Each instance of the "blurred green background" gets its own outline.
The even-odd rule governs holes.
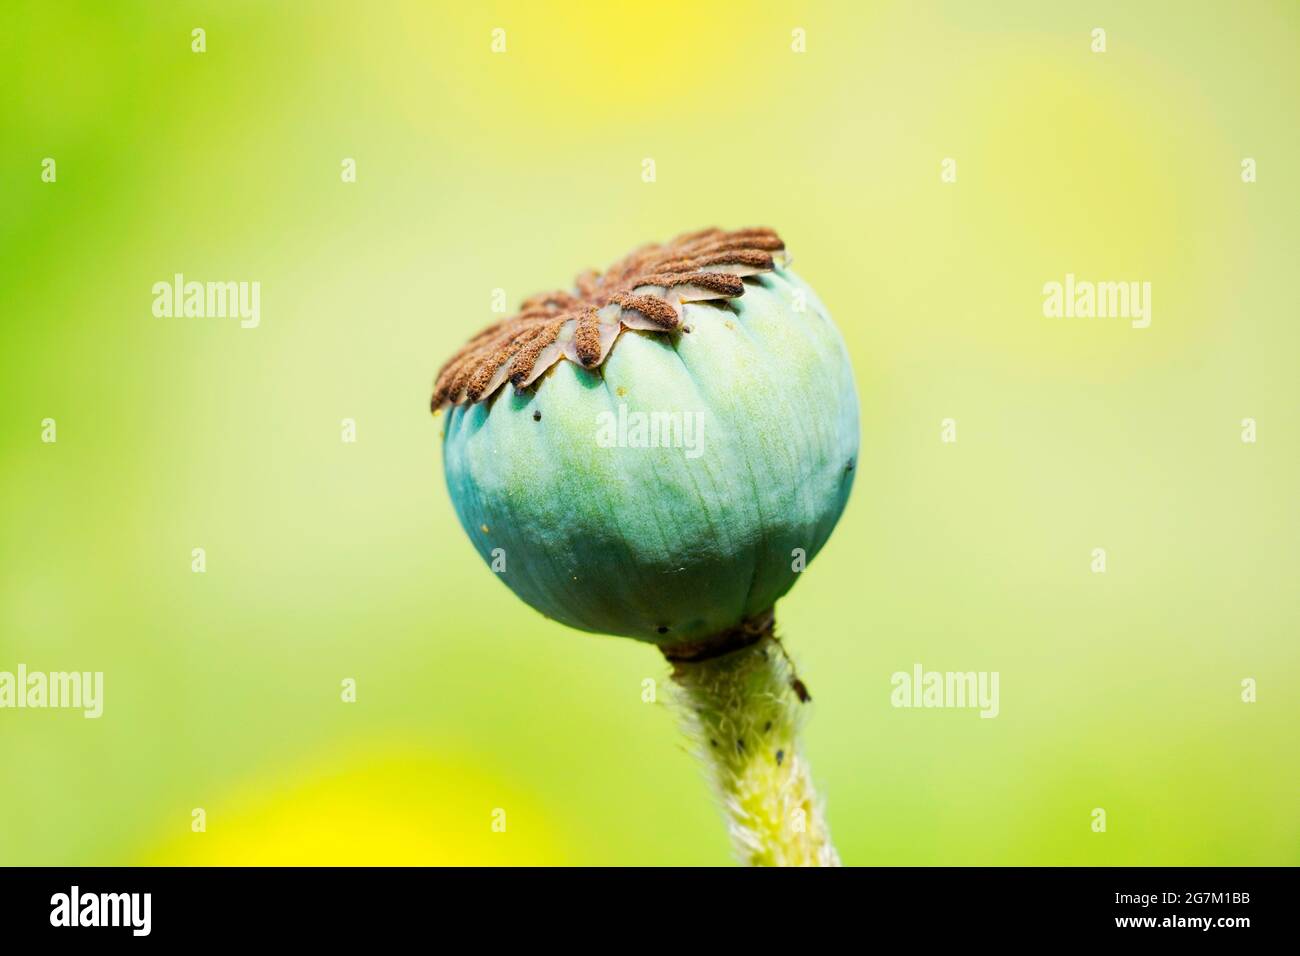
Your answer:
[[[777,613],[816,703],[806,742],[844,861],[857,864],[1294,864],[1300,861],[1297,745],[1300,326],[1295,289],[1300,8],[1294,3],[885,3],[791,4],[51,3],[10,0],[0,17],[0,441],[0,668],[105,671],[105,713],[0,710],[0,864],[114,864],[172,862],[715,864],[729,860],[724,830],[666,704],[642,702],[642,680],[667,676],[653,648],[566,631],[517,602],[472,551],[449,506],[427,394],[441,361],[487,320],[496,287],[514,304],[647,241],[708,225],[774,225],[843,330],[859,376],[864,441],[855,495],[832,541]],[[891,708],[889,675],[917,662],[929,669],[1000,671],[1001,714]],[[1043,318],[1042,285],[1065,276],[1152,282],[1152,324]],[[261,282],[261,324],[152,316],[152,283],[186,278]],[[1240,441],[1244,417],[1258,420],[1258,443]],[[1107,549],[1108,572],[1090,573],[1094,547]],[[940,442],[942,419],[957,420],[958,442]],[[1242,158],[1257,160],[1258,182],[1241,182]],[[1240,701],[1242,679],[1258,681],[1258,702]],[[42,419],[57,420],[57,444],[41,442]],[[340,441],[341,419],[356,419],[357,442]],[[194,547],[206,549],[207,573],[190,572]],[[1107,833],[1091,831],[1092,808],[1107,810]],[[192,809],[207,810],[207,833],[191,832]],[[343,679],[357,680],[357,702],[340,701]],[[206,29],[206,53],[191,52],[193,28]],[[43,158],[56,159],[57,182],[41,181]]]

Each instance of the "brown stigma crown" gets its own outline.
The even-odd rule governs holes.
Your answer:
[[[760,227],[730,231],[710,229],[682,235],[667,243],[642,246],[601,274],[591,270],[576,276],[574,292],[557,291],[536,295],[523,302],[520,313],[487,326],[446,362],[437,377],[430,407],[435,411],[447,405],[480,402],[492,396],[507,380],[518,389],[526,388],[562,358],[588,368],[600,367],[623,328],[673,333],[682,327],[682,305],[688,302],[739,297],[744,291],[743,277],[774,269],[774,254],[783,255],[785,245],[773,229]]]

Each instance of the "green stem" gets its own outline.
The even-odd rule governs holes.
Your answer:
[[[715,790],[727,818],[733,849],[741,863],[759,866],[838,866],[839,858],[831,842],[823,808],[813,787],[808,764],[799,749],[798,736],[807,693],[773,632],[770,614],[750,634],[748,645],[717,656],[701,655],[695,647],[693,657],[682,658],[669,651],[685,730],[711,774]]]

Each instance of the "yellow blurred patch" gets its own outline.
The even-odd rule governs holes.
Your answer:
[[[225,866],[334,865],[447,866],[562,864],[566,861],[549,823],[534,802],[485,775],[470,764],[439,757],[418,748],[388,746],[376,752],[353,750],[318,760],[296,770],[255,781],[205,807],[205,832],[193,832],[190,807],[179,808],[167,825],[179,832],[140,861],[147,865]]]

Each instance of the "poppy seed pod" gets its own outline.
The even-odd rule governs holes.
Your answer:
[[[459,519],[484,560],[506,569],[499,576],[519,597],[550,618],[582,630],[637,638],[667,647],[704,641],[768,611],[825,543],[845,506],[854,477],[859,438],[857,397],[847,353],[826,309],[808,286],[783,264],[783,243],[771,230],[705,231],[639,250],[601,275],[580,275],[574,293],[555,292],[526,301],[522,313],[484,330],[442,369],[432,406],[450,408],[443,441],[446,481]]]
[[[761,229],[707,230],[641,248],[603,273],[582,273],[573,292],[559,291],[527,299],[520,314],[487,327],[442,367],[432,400],[433,411],[449,410],[444,433],[445,476],[457,516],[481,555],[519,597],[547,616],[581,630],[625,636],[656,644],[672,664],[683,724],[712,773],[738,858],[756,865],[833,865],[839,863],[796,736],[810,695],[774,632],[773,606],[828,539],[844,508],[853,482],[859,443],[858,405],[852,372],[843,342],[820,300],[792,271],[777,233]]]

